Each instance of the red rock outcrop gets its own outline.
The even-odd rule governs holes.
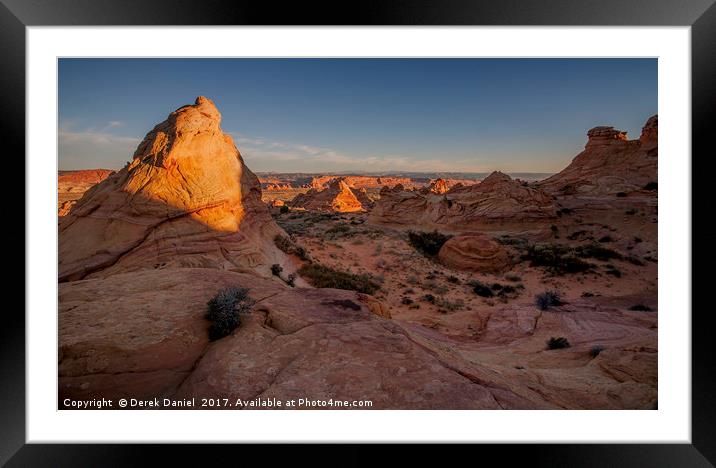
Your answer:
[[[502,227],[510,223],[518,223],[522,225],[548,221],[556,216],[556,208],[553,198],[541,190],[524,185],[499,172],[494,172],[479,184],[456,187],[441,195],[416,191],[405,191],[402,186],[381,190],[379,199],[371,212],[370,221],[375,223],[418,226],[429,229],[440,228],[451,231],[467,231],[485,229],[492,227]]]
[[[312,188],[319,190],[325,189],[336,180],[340,179],[351,188],[380,188],[386,186],[391,187],[400,184],[407,186],[419,186],[420,184],[414,182],[411,178],[391,177],[359,176],[348,176],[326,175],[325,176],[313,177],[308,185]]]
[[[76,204],[76,200],[71,200],[69,201],[61,202],[58,211],[58,217],[62,217],[67,215],[70,211],[72,207]]]
[[[355,212],[364,211],[368,208],[365,204],[370,202],[364,190],[352,190],[343,179],[334,179],[327,188],[321,190],[311,189],[304,194],[297,195],[293,200],[289,202],[289,205],[296,208],[302,208],[308,211],[333,212]]]
[[[482,234],[469,234],[453,237],[446,242],[439,251],[438,257],[443,264],[456,269],[486,273],[500,273],[510,266],[510,258],[506,248],[490,237]]]
[[[204,97],[198,97],[194,105],[182,106],[147,134],[136,150],[132,162],[85,193],[68,215],[62,218],[59,227],[59,281],[65,281],[148,268],[160,268],[171,266],[235,269],[247,268],[269,275],[270,264],[287,262],[285,255],[273,245],[273,238],[282,231],[273,221],[261,199],[261,190],[256,176],[246,167],[230,136],[223,133],[220,128],[221,116],[213,102]]]
[[[58,192],[76,192],[81,193],[85,191],[90,187],[104,180],[116,171],[111,170],[102,169],[90,169],[92,170],[59,171],[58,176]]]
[[[470,363],[433,342],[375,314],[375,303],[352,291],[329,289],[293,289],[254,275],[212,269],[175,268],[123,273],[107,277],[64,283],[59,285],[59,400],[66,398],[223,398],[252,400],[258,396],[285,400],[296,398],[347,400],[364,399],[373,402],[371,409],[448,409],[553,408],[548,402],[534,401],[513,392],[499,375]],[[221,287],[245,285],[257,305],[242,318],[241,326],[226,338],[209,342],[205,317],[206,303]]]
[[[625,132],[616,130],[612,127],[596,127],[588,131],[588,141],[584,150],[574,158],[570,165],[557,174],[538,183],[537,186],[554,195],[606,195],[642,189],[648,182],[657,182],[658,156],[658,116],[654,115],[647,121],[638,140],[628,140]]]

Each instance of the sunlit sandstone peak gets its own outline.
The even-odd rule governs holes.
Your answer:
[[[220,127],[221,115],[210,99],[200,96],[193,105],[180,107],[148,133],[135,151],[133,160],[122,169],[85,193],[60,224],[59,281],[84,278],[89,275],[100,276],[146,268],[162,268],[168,266],[204,267],[227,269],[251,268],[268,275],[270,264],[285,262],[285,257],[273,244],[273,237],[281,231],[271,218],[265,205],[261,201],[261,191],[258,179],[245,165],[230,136],[223,133]]]
[[[297,195],[291,203],[292,207],[303,208],[309,211],[336,212],[352,212],[365,211],[371,203],[364,189],[352,189],[344,179],[339,178],[331,181],[326,189],[319,190],[314,188],[303,194]]]

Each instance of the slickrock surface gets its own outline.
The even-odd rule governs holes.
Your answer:
[[[579,195],[605,195],[642,190],[648,183],[657,181],[658,157],[658,118],[655,114],[648,120],[643,128],[640,138],[636,140],[628,140],[625,132],[616,130],[612,127],[595,127],[588,132],[588,141],[583,152],[577,155],[569,166],[557,174],[536,184],[549,193],[562,196]]]
[[[170,398],[207,397],[251,400],[257,397],[373,400],[373,408],[498,409],[502,407],[533,408],[537,405],[507,389],[499,376],[472,364],[435,346],[429,338],[414,335],[393,322],[374,315],[355,292],[329,289],[292,289],[253,275],[206,269],[168,269],[116,275],[106,278],[60,284],[60,399],[97,397],[116,398]],[[206,303],[222,286],[245,285],[258,303],[232,335],[212,343],[207,338]]]
[[[399,185],[392,189],[383,189],[380,193],[380,198],[371,212],[370,222],[391,225],[409,225],[418,226],[428,229],[441,228],[448,231],[458,231],[503,228],[507,225],[518,223],[525,225],[548,222],[556,216],[555,201],[551,196],[542,191],[523,184],[500,172],[494,172],[479,184],[456,187],[441,195],[416,191],[406,191]]]
[[[446,242],[439,251],[438,258],[447,266],[461,270],[494,273],[505,271],[510,265],[510,258],[506,249],[499,243],[488,236],[479,234],[473,234],[453,237]]]
[[[319,190],[317,189],[311,189],[304,194],[297,195],[288,205],[297,208],[302,208],[308,211],[331,212],[357,212],[366,210],[370,202],[365,190],[351,189],[347,183],[342,179],[333,179],[327,188]]]
[[[171,266],[229,269],[249,268],[268,275],[271,263],[286,264],[286,256],[273,245],[273,237],[282,232],[273,221],[261,199],[260,185],[256,177],[245,165],[230,136],[223,133],[220,128],[221,114],[208,98],[198,97],[194,105],[182,106],[148,133],[137,149],[130,164],[87,191],[67,215],[62,218],[59,228],[59,281],[82,279],[91,275],[102,276],[150,267],[157,268]]]

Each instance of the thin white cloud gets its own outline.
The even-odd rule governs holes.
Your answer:
[[[478,171],[482,169],[475,167],[475,160],[448,161],[440,159],[420,159],[399,155],[351,155],[334,149],[304,144],[296,144],[270,140],[262,137],[250,137],[237,132],[228,132],[234,139],[237,146],[250,168],[259,171],[367,171],[459,171]]]
[[[122,124],[118,122],[111,122],[101,130],[88,129],[80,131],[72,129],[72,125],[66,122],[60,125],[58,136],[58,156],[60,169],[107,168],[119,168],[127,161],[131,159],[133,154],[141,139],[134,137],[117,136],[106,130],[110,128],[116,128]]]

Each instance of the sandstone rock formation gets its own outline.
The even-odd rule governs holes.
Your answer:
[[[58,210],[58,217],[62,217],[67,215],[70,211],[72,207],[76,204],[76,200],[68,200],[70,201],[61,202],[59,207]]]
[[[90,169],[92,170],[59,171],[58,176],[58,192],[63,193],[83,193],[90,187],[102,181],[115,172],[115,171],[104,169]]]
[[[400,184],[411,186],[417,185],[411,178],[403,177],[385,177],[363,176],[346,176],[326,175],[312,178],[308,185],[312,188],[319,190],[329,187],[336,179],[340,179],[351,188],[380,188],[386,186],[391,187]]]
[[[446,193],[449,189],[448,183],[445,179],[439,178],[432,182],[431,183],[427,191],[437,194],[442,194]]]
[[[67,215],[61,219],[59,230],[59,281],[65,281],[148,268],[161,268],[172,266],[230,269],[248,268],[269,275],[270,264],[286,262],[286,256],[273,245],[273,238],[282,231],[273,221],[262,199],[257,177],[246,167],[230,136],[223,133],[220,128],[221,116],[212,101],[200,96],[194,104],[179,108],[147,134],[136,150],[132,162],[119,171],[87,191]]]
[[[446,242],[439,251],[438,257],[443,264],[456,269],[487,273],[494,273],[501,272],[510,266],[510,258],[506,249],[499,243],[488,236],[480,234],[469,234],[453,237]]]
[[[646,184],[657,181],[658,155],[658,115],[648,119],[638,140],[628,140],[625,132],[617,130],[612,127],[596,127],[588,131],[588,141],[583,152],[577,155],[568,167],[551,177],[536,184],[541,188],[550,193],[557,195],[606,195],[642,189]]]
[[[358,190],[351,189],[347,183],[342,179],[333,179],[327,188],[320,190],[314,188],[303,194],[297,195],[288,205],[297,208],[302,208],[308,211],[331,212],[355,212],[364,211],[368,208],[370,201],[364,189]]]
[[[392,189],[383,188],[380,193],[380,198],[371,212],[370,221],[378,224],[412,225],[430,229],[439,228],[451,231],[465,231],[504,227],[511,223],[518,223],[522,225],[548,221],[556,216],[556,210],[553,198],[541,190],[524,185],[499,172],[494,172],[479,184],[456,187],[441,195],[416,191],[406,191],[399,185]]]
[[[471,364],[432,341],[374,314],[356,292],[327,289],[292,289],[254,275],[209,269],[184,268],[149,270],[60,284],[59,365],[59,398],[170,398],[207,397],[251,400],[259,396],[267,398],[371,399],[374,409],[484,409],[553,407],[545,402],[536,403],[511,391],[499,375]],[[246,285],[257,304],[231,336],[209,343],[204,316],[207,301],[223,286]]]

